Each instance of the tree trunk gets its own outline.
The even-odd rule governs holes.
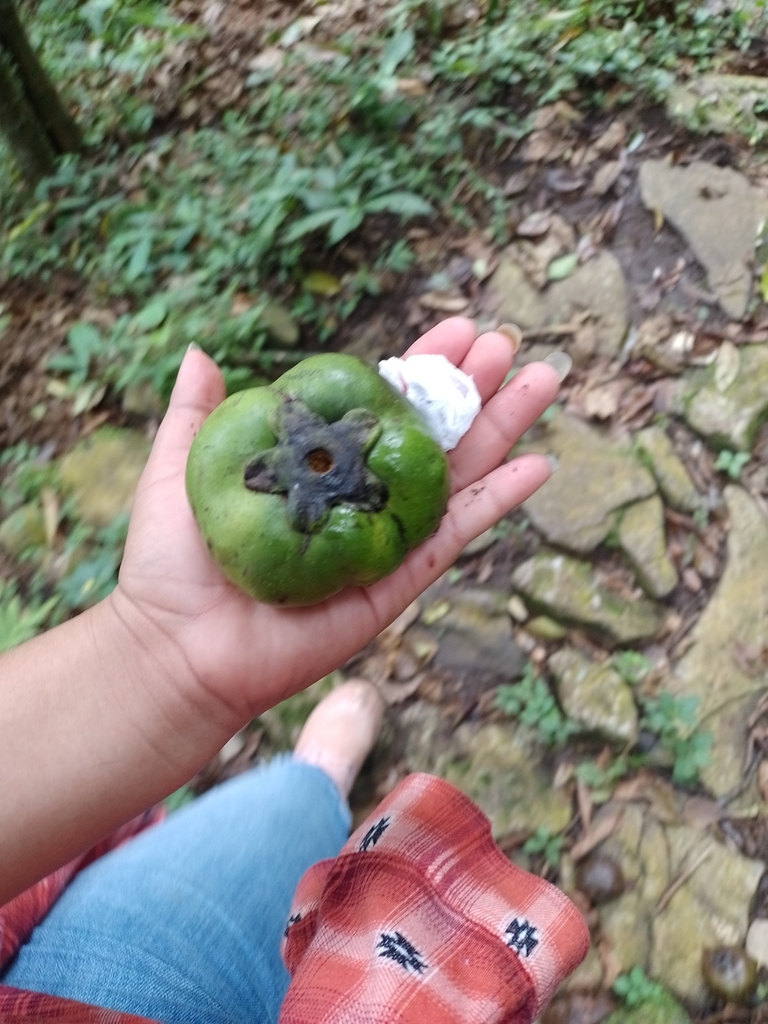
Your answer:
[[[55,165],[55,152],[35,113],[16,81],[1,49],[0,52],[0,129],[5,135],[25,178],[34,183],[53,172]]]
[[[43,129],[49,136],[54,149],[60,153],[78,151],[82,143],[82,137],[78,126],[63,105],[55,89],[30,45],[12,0],[0,0],[0,47],[5,49],[15,66],[28,101]]]

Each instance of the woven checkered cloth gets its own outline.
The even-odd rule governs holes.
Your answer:
[[[163,808],[154,808],[135,818],[85,853],[23,892],[12,901],[0,907],[0,971],[8,966],[22,944],[28,939],[36,925],[44,918],[77,873],[97,859],[163,819],[165,815]],[[39,1022],[58,1021],[68,1024],[138,1024],[145,1019],[42,994],[26,992],[0,984],[0,1023],[5,1024],[31,1024]]]
[[[283,959],[293,978],[278,1023],[282,1024],[530,1024],[569,972],[585,957],[589,944],[588,930],[576,907],[553,885],[514,866],[493,842],[489,821],[470,800],[446,782],[425,774],[409,775],[351,836],[338,857],[315,865],[303,877],[296,892],[282,946]]]
[[[424,774],[407,777],[350,839],[337,858],[317,864],[304,875],[295,895],[283,944],[283,956],[293,978],[279,1021],[285,1024],[530,1024],[563,978],[580,962],[588,948],[588,931],[574,906],[552,885],[513,866],[492,841],[489,822],[469,800],[449,784]],[[7,964],[79,869],[155,821],[151,812],[0,909],[0,970]],[[0,1023],[27,1024],[49,1021],[76,1024],[153,1024],[144,1018],[0,985]]]

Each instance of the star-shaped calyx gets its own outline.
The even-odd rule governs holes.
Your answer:
[[[384,484],[367,468],[365,457],[380,434],[380,428],[375,417],[365,409],[351,410],[340,420],[329,423],[309,410],[305,403],[287,397],[276,413],[273,425],[278,444],[258,455],[245,466],[244,485],[254,492],[284,494],[287,499],[289,516],[294,528],[302,533],[314,533],[321,528],[331,508],[343,501],[364,511],[380,511],[386,503],[387,493]]]

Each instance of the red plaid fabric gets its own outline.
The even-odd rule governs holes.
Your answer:
[[[283,943],[283,957],[293,979],[281,1012],[280,1024],[529,1024],[533,1021],[564,977],[585,957],[589,943],[588,931],[578,911],[556,887],[512,865],[493,842],[488,820],[464,795],[444,781],[427,775],[409,775],[349,839],[338,858],[315,865],[303,877],[296,892]]]
[[[0,908],[0,970],[6,968],[21,945],[28,939],[34,928],[46,915],[75,875],[95,860],[119,846],[140,832],[163,819],[163,808],[153,808],[130,821],[84,854],[22,893],[9,903]],[[0,984],[0,1023],[5,1024],[17,1024],[57,1020],[77,1024],[129,1024],[143,1019],[131,1015],[118,1013],[44,995],[24,992]]]
[[[63,1022],[63,1024],[157,1024],[145,1018],[120,1012],[102,1009],[72,1001],[51,996],[27,992],[0,985],[0,1021],[4,1024],[46,1024],[51,1021]]]

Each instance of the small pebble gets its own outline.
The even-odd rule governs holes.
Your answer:
[[[768,919],[762,918],[757,918],[750,924],[746,939],[746,953],[762,967],[768,967]]]
[[[518,622],[525,622],[528,617],[528,611],[522,599],[519,595],[514,595],[509,598],[507,605],[507,611],[512,618]]]
[[[757,964],[741,946],[726,946],[705,951],[702,955],[702,968],[705,981],[714,994],[731,1003],[743,1003],[749,1001],[755,991],[757,984]]]
[[[592,854],[578,864],[576,875],[578,888],[587,895],[593,905],[600,905],[618,897],[624,891],[626,884],[621,867],[609,856],[602,854]]]
[[[702,588],[702,583],[701,578],[697,572],[690,566],[683,570],[682,576],[684,585],[688,591],[696,595]]]

